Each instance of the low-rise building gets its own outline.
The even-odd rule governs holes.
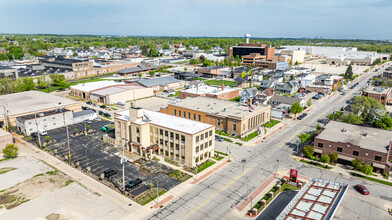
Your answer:
[[[111,86],[118,85],[124,85],[124,83],[122,81],[121,83],[113,81],[107,80],[109,81],[100,81],[87,83],[83,83],[73,86],[70,87],[70,93],[71,95],[79,97],[83,99],[87,99],[87,100],[91,98],[91,94],[89,94],[93,91],[97,91],[97,90]]]
[[[257,88],[258,87],[250,87],[252,88],[244,89],[242,92],[240,96],[241,96],[240,98],[240,102],[244,103],[248,103],[252,104],[253,102],[253,101],[259,92]]]
[[[85,111],[74,112],[73,115],[73,123],[79,123],[88,120],[93,120],[97,118],[97,113],[95,111],[91,110],[83,110]]]
[[[391,79],[392,79],[392,68],[388,68],[384,70],[386,71],[383,72],[383,77],[385,77]]]
[[[136,85],[128,84],[118,84],[120,85],[115,85],[102,88],[101,89],[93,90],[90,93],[90,100],[110,105],[115,104],[116,104],[121,101],[123,102],[131,100],[136,100],[141,98],[150,97],[154,95],[154,91],[152,88],[148,88]]]
[[[137,84],[147,88],[151,88],[155,91],[153,92],[161,91],[169,89],[172,89],[183,88],[183,81],[178,80],[171,76],[167,76],[165,77],[149,78],[145,79],[141,79],[135,82],[137,83]]]
[[[365,96],[373,98],[379,101],[385,106],[389,101],[389,99],[392,99],[392,88],[388,87],[377,87],[371,86],[367,88],[362,92],[363,97],[364,96]]]
[[[343,163],[351,164],[351,160],[360,159],[364,162],[370,164],[374,167],[375,172],[389,173],[391,166],[388,160],[390,159],[390,153],[392,145],[392,131],[375,128],[367,127],[335,121],[330,121],[316,137],[314,141],[315,154],[318,155],[327,154],[331,152],[339,154],[339,161]]]
[[[229,100],[235,98],[239,96],[239,89],[237,88],[224,87],[223,85],[220,87],[210,86],[205,84],[201,82],[195,85],[190,85],[188,89],[181,91],[179,91],[179,98],[181,99],[185,99],[189,97],[194,98],[192,97],[203,96],[225,100]]]
[[[275,89],[276,93],[288,94],[291,95],[297,92],[298,92],[299,86],[297,82],[295,81],[288,81],[290,82],[282,83],[278,83],[275,85]]]
[[[265,59],[265,56],[259,54],[255,54],[253,53],[245,57],[244,55],[242,58],[242,65],[246,65],[260,67],[266,68],[274,70],[285,70],[289,67],[288,62],[274,61],[270,61]]]
[[[0,129],[0,152],[2,152],[2,151],[6,145],[11,144],[13,144],[13,141],[12,134],[2,129]]]
[[[41,130],[49,130],[54,129],[68,125],[73,124],[73,115],[72,111],[66,110],[68,109],[58,108],[58,109],[42,112],[35,114],[31,114],[19,117],[16,118],[16,122],[17,130],[24,133],[24,134],[29,135],[32,133],[37,132]]]
[[[327,95],[331,93],[331,91],[332,91],[330,86],[314,85],[309,85],[311,86],[307,86],[306,89],[307,90],[311,92],[320,93],[327,94]]]
[[[281,105],[282,104],[290,106],[294,104],[295,103],[299,102],[302,107],[305,107],[306,105],[306,101],[300,98],[285,96],[275,95],[271,97],[267,103],[270,105],[275,106]]]
[[[267,104],[267,103],[275,94],[275,92],[273,88],[271,86],[270,88],[266,88],[266,89],[258,93],[254,99],[254,104]]]
[[[137,75],[140,73],[142,73],[143,74],[153,70],[157,69],[157,66],[150,63],[143,63],[139,65],[138,65],[135,67],[128,68],[120,70],[118,72],[119,75],[124,76]]]
[[[159,155],[163,157],[170,158],[181,163],[189,167],[194,167],[198,164],[205,162],[214,155],[215,141],[215,130],[213,125],[208,124],[166,114],[143,109],[136,107],[132,107],[128,110],[115,113],[115,119],[116,145],[121,146],[126,145],[126,149],[131,152],[152,160],[153,155]]]
[[[18,72],[17,69],[8,67],[6,66],[0,66],[0,78],[9,78],[13,80],[15,80],[19,78]]]
[[[199,96],[191,99],[186,99],[170,103],[168,103],[168,108],[161,108],[161,112],[164,113],[210,124],[215,126],[217,130],[222,130],[228,133],[233,134],[242,138],[255,131],[258,131],[261,125],[270,121],[270,105],[264,105],[253,106],[249,105],[242,105],[237,102],[222,100],[206,97]]]
[[[221,72],[221,70],[223,70],[226,68],[223,66],[207,66],[209,67],[204,67],[198,68],[197,73],[198,74],[204,77],[210,78],[214,78],[222,75]]]

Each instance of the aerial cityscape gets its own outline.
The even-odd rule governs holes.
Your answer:
[[[111,2],[86,0],[52,1],[5,0],[0,4],[2,24],[0,33],[0,219],[9,220],[32,219],[55,220],[125,219],[172,220],[182,219],[267,220],[350,220],[357,219],[392,220],[392,29],[385,23],[392,18],[392,4],[387,0],[366,1],[358,0],[304,1],[219,0],[159,1],[115,0]]]

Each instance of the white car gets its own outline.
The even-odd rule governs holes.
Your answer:
[[[43,136],[46,135],[47,135],[47,131],[43,130],[39,130],[39,134]]]

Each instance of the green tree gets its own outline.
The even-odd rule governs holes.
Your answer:
[[[166,42],[162,44],[162,49],[170,49],[170,47],[168,43]]]
[[[369,164],[364,165],[361,170],[361,171],[367,175],[371,175],[373,172],[373,167]]]
[[[310,97],[307,101],[307,105],[309,108],[312,104],[312,101]]]
[[[45,138],[47,142],[48,141],[50,140],[50,136],[46,136]]]
[[[349,64],[348,68],[347,68],[345,73],[344,76],[345,79],[352,79],[353,75],[353,72],[351,64],[350,66]]]
[[[211,65],[211,61],[207,60],[204,60],[203,65],[203,67],[211,66],[212,64]]]
[[[314,147],[310,145],[306,145],[302,150],[302,151],[305,155],[306,157],[311,158],[313,157],[314,151]]]
[[[51,84],[57,86],[58,86],[60,82],[65,81],[65,76],[63,75],[56,74],[52,74],[48,76],[51,78]]]
[[[69,87],[69,84],[64,81],[60,81],[58,84],[58,85],[60,89],[65,89]]]
[[[352,113],[348,114],[345,114],[341,115],[340,120],[340,121],[352,124],[362,124],[363,122],[363,118],[360,116],[358,116]]]
[[[8,61],[9,59],[7,55],[3,53],[0,53],[0,61]]]
[[[143,75],[144,74],[140,73],[139,72],[138,77],[142,78],[140,77],[143,77]]]
[[[373,63],[373,65],[377,65],[381,63],[381,62],[380,58],[377,58]]]
[[[34,80],[32,77],[23,77],[21,78],[23,86],[23,91],[27,91],[35,89],[35,85]]]
[[[327,154],[323,154],[320,159],[321,159],[321,162],[325,163],[329,163],[330,162],[330,158]]]
[[[392,119],[390,117],[386,116],[381,119],[376,121],[374,124],[375,127],[384,129],[389,130],[391,130],[392,126]]]
[[[193,65],[195,65],[199,64],[199,60],[195,59],[190,59],[190,62],[189,63]]]
[[[154,76],[155,75],[155,71],[149,71],[149,73],[147,73],[151,76]]]
[[[78,129],[76,127],[74,130],[74,133],[78,132]]]
[[[149,55],[149,49],[147,45],[143,45],[141,48],[142,55],[147,56]]]
[[[24,53],[22,49],[22,48],[16,46],[12,46],[8,48],[8,52],[7,55],[10,60],[17,59],[15,60],[19,60],[23,58],[24,57]]]
[[[382,118],[386,115],[386,110],[383,104],[377,100],[373,98],[365,96],[356,96],[352,98],[351,108],[353,113],[358,116],[361,116],[366,124],[373,124],[376,120],[380,120]]]
[[[290,113],[295,114],[295,118],[297,114],[302,112],[303,110],[303,108],[300,104],[300,102],[297,102],[293,104],[290,109]]]
[[[4,155],[4,157],[9,158],[13,158],[17,157],[19,148],[16,145],[12,144],[7,144],[3,150],[2,152]]]
[[[327,155],[330,157],[331,161],[336,162],[338,159],[338,154],[333,152],[331,152]]]
[[[327,118],[331,120],[335,120],[340,117],[340,114],[337,110],[335,113],[329,114],[328,113]]]
[[[356,159],[351,161],[353,168],[357,170],[361,170],[363,166],[363,161],[360,159]]]
[[[42,76],[37,77],[37,87],[42,88],[46,88],[48,84],[48,83],[45,76],[42,75]]]
[[[302,143],[306,143],[309,139],[310,135],[306,133],[301,133],[301,134],[297,136],[300,140]]]
[[[158,57],[159,55],[159,53],[157,49],[155,48],[153,48],[149,50],[148,56],[151,57]]]

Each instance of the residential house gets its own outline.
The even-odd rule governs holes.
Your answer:
[[[144,73],[157,69],[157,66],[153,65],[149,63],[147,64],[143,63],[135,67],[123,69],[124,70],[119,70],[118,73],[119,75],[124,76],[132,75],[136,75],[140,73]]]
[[[246,78],[238,77],[237,76],[234,80],[236,83],[237,81],[237,87],[243,88],[250,87],[251,87],[252,82]]]
[[[267,104],[267,103],[275,94],[274,88],[270,87],[263,90],[264,91],[258,92],[258,93],[254,99],[254,104]]]
[[[297,82],[293,81],[288,81],[290,82],[282,83],[278,83],[275,85],[275,89],[276,93],[288,94],[291,95],[297,92],[299,88],[299,86]]]
[[[257,87],[251,87],[253,88],[249,88],[244,90],[243,91],[240,96],[241,98],[240,97],[240,102],[245,103],[253,104],[253,100],[257,95],[259,91],[258,91]]]
[[[305,107],[306,105],[306,101],[300,98],[295,97],[283,96],[277,95],[275,95],[267,102],[269,105],[276,106],[283,104],[290,106],[294,104],[295,103],[299,102],[302,107]]]
[[[275,82],[272,80],[262,80],[260,83],[259,89],[262,90],[268,89],[269,88],[273,88],[275,86]]]

